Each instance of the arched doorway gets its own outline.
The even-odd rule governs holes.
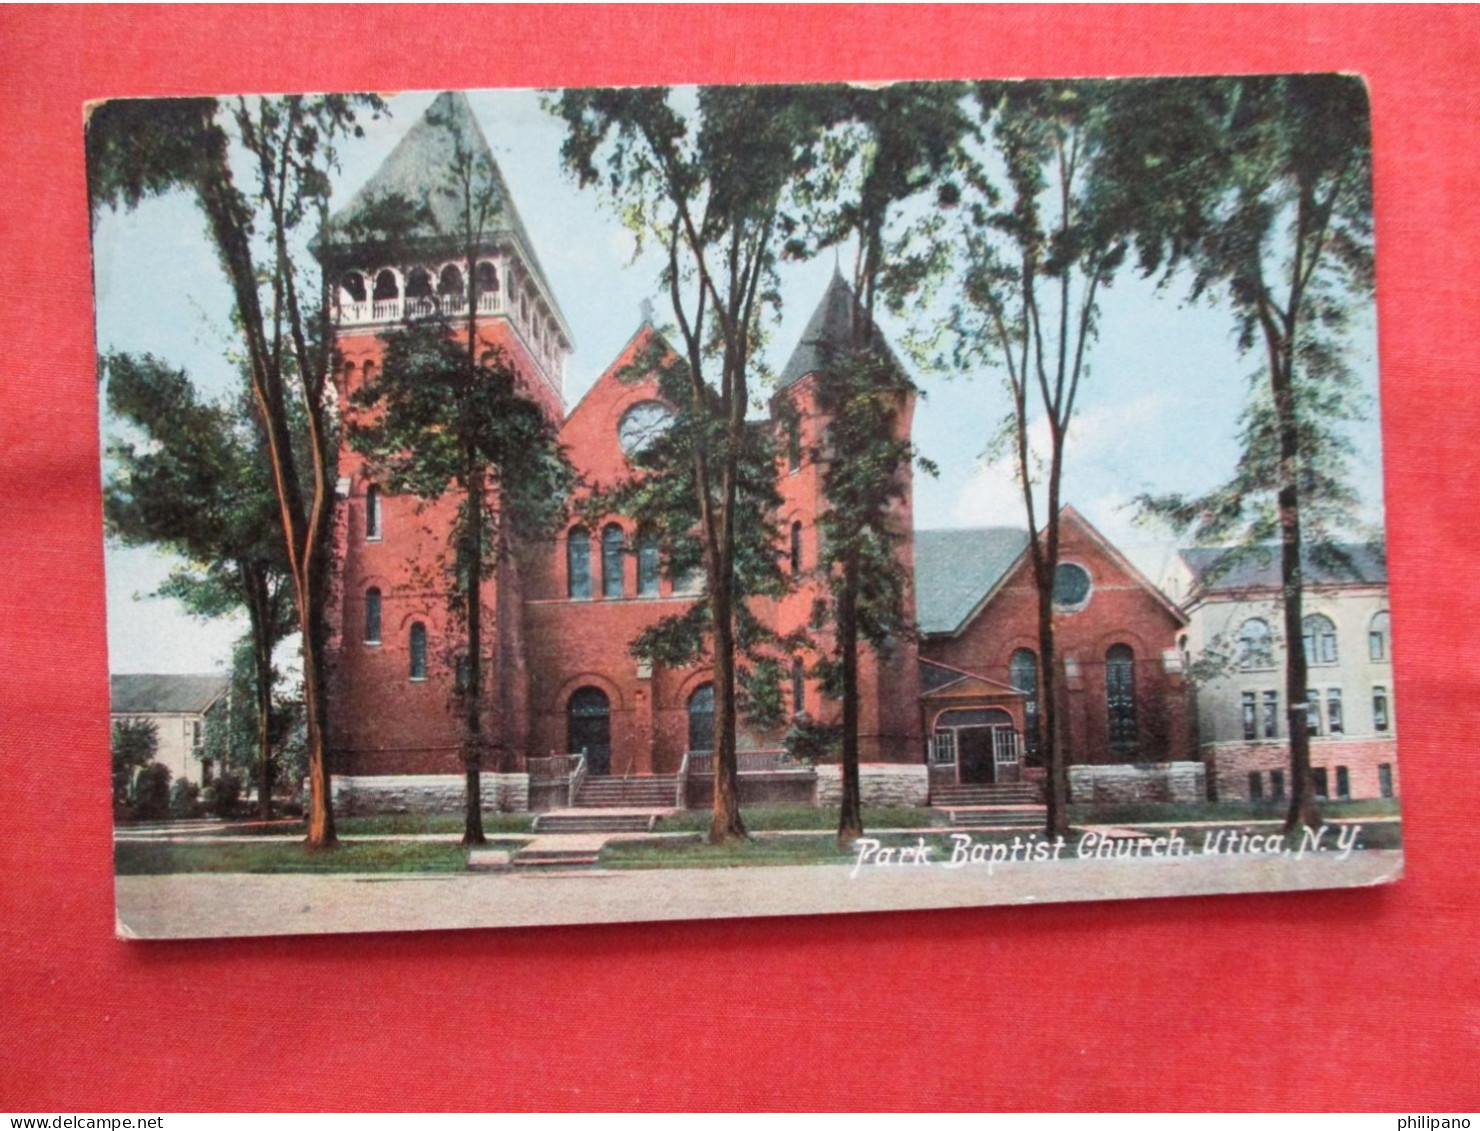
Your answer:
[[[935,720],[934,731],[937,742],[953,746],[959,781],[963,783],[1007,783],[1021,781],[1021,743],[1007,711],[999,708],[958,708],[945,711]]]
[[[567,715],[568,752],[574,754],[585,752],[587,775],[604,776],[610,774],[611,756],[610,733],[610,709],[608,696],[599,687],[581,687],[572,694],[568,702]]]
[[[707,683],[697,688],[690,696],[688,702],[688,747],[689,751],[708,752],[714,750],[714,726],[715,710],[713,684]]]

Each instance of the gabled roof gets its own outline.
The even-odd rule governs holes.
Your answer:
[[[1006,527],[922,530],[915,533],[915,573],[917,618],[920,631],[926,634],[952,633],[958,630],[985,597],[1005,576],[1027,547],[1027,533],[1021,529]]]
[[[111,712],[115,714],[139,714],[154,713],[201,714],[227,691],[229,680],[226,676],[207,675],[138,674],[116,674],[111,676]]]
[[[852,289],[836,269],[832,280],[802,334],[800,341],[782,372],[778,388],[783,389],[826,366],[830,360],[852,349],[855,319],[863,315],[863,310]],[[904,371],[875,322],[870,346],[873,351],[890,362],[894,367]]]
[[[954,634],[960,631],[1025,556],[1029,545],[1026,531],[1008,527],[920,530],[915,534],[916,602],[918,628],[924,635]],[[1092,542],[1121,570],[1141,587],[1178,623],[1186,624],[1186,615],[1073,507],[1065,505],[1060,512],[1061,525],[1073,526]]]
[[[1277,588],[1281,586],[1280,547],[1272,545],[1251,552],[1222,571],[1217,567],[1232,551],[1226,547],[1183,549],[1179,553],[1192,573],[1196,585],[1208,593]],[[1302,550],[1302,570],[1306,584],[1328,585],[1387,584],[1387,572],[1384,552],[1380,546],[1363,543],[1338,544],[1337,550],[1347,559],[1347,563],[1323,563],[1316,560],[1308,546]]]
[[[373,202],[395,195],[428,206],[433,222],[410,233],[413,238],[432,239],[454,237],[461,229],[460,199],[443,191],[456,153],[455,138],[461,137],[476,161],[487,161],[493,187],[502,204],[486,226],[485,239],[489,244],[511,236],[517,241],[529,267],[548,295],[550,290],[512,196],[488,142],[463,92],[442,92],[407,132],[372,176],[330,220],[330,231],[338,234]]]

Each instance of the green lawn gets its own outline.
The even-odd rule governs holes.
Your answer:
[[[836,831],[839,811],[833,807],[817,808],[806,806],[758,806],[742,808],[741,817],[748,831],[799,830]],[[948,819],[942,811],[913,807],[865,808],[862,814],[864,828],[916,828],[944,822]],[[659,826],[661,831],[681,831],[708,832],[712,821],[711,813],[708,809],[686,811],[664,819]]]
[[[1284,802],[1274,801],[1256,802],[1231,801],[1211,803],[1147,803],[1116,805],[1069,805],[1070,822],[1076,824],[1135,824],[1149,822],[1284,820],[1289,806]],[[1320,806],[1323,817],[1329,820],[1354,820],[1367,817],[1400,815],[1398,803],[1394,798],[1364,801],[1324,803]]]
[[[330,850],[310,851],[300,843],[266,842],[259,844],[120,842],[115,847],[115,872],[119,875],[147,875],[206,872],[217,873],[398,873],[465,872],[467,865],[467,850],[456,844],[413,842],[342,843]]]

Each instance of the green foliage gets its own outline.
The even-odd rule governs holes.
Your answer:
[[[756,730],[765,731],[775,730],[786,722],[788,714],[784,684],[784,671],[782,663],[772,656],[762,656],[738,672],[739,693],[738,709],[748,725]]]
[[[202,801],[205,807],[212,815],[222,818],[229,818],[237,815],[243,791],[243,781],[233,773],[224,772],[215,776],[202,792]]]
[[[823,724],[802,716],[795,719],[783,739],[783,747],[791,757],[806,764],[814,765],[835,758],[841,748],[842,734],[840,726]]]
[[[151,762],[139,773],[134,785],[133,817],[139,820],[162,820],[169,816],[171,796],[171,772],[168,767],[158,762]]]
[[[203,811],[200,801],[200,789],[196,783],[183,778],[174,782],[170,789],[168,808],[169,818],[177,820],[199,817]]]
[[[113,724],[111,735],[112,783],[115,806],[126,803],[131,795],[135,775],[156,757],[158,750],[158,728],[151,719],[121,719]]]

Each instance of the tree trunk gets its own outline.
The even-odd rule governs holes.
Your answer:
[[[713,679],[715,718],[714,749],[712,756],[714,771],[714,792],[709,843],[719,844],[748,837],[741,817],[736,748],[735,671],[732,593],[723,579],[719,580],[711,599],[715,661]]]
[[[856,547],[846,553],[838,602],[838,645],[842,663],[842,766],[838,842],[840,847],[849,848],[863,832],[859,767],[859,702],[857,609],[859,574],[858,552]]]
[[[1053,578],[1055,563],[1051,563],[1045,571],[1049,580],[1047,586],[1038,578],[1038,632],[1041,657],[1042,700],[1040,706],[1041,740],[1045,745],[1047,771],[1046,806],[1046,832],[1051,837],[1068,834],[1068,787],[1067,760],[1059,721],[1057,660],[1053,627]]]
[[[1307,698],[1308,663],[1303,644],[1303,585],[1302,542],[1298,487],[1295,476],[1299,453],[1298,431],[1288,368],[1280,364],[1272,368],[1275,403],[1279,421],[1283,483],[1278,495],[1281,536],[1281,571],[1283,616],[1286,645],[1285,686],[1290,749],[1291,795],[1284,829],[1288,834],[1301,826],[1318,828],[1323,820],[1315,798],[1311,769]]]
[[[272,696],[272,667],[271,650],[263,639],[253,639],[256,691],[256,730],[259,765],[259,816],[264,821],[272,820],[272,791],[274,779],[273,745],[271,730]]]
[[[462,845],[481,845],[486,843],[481,817],[482,707],[482,535],[484,492],[484,479],[481,468],[474,466],[469,475],[465,504],[468,508],[467,529],[463,557],[466,571],[468,667],[466,695],[466,730],[465,743],[466,801],[465,826]]]

